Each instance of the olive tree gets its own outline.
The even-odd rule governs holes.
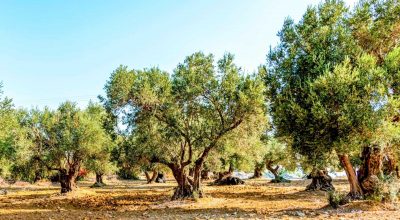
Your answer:
[[[314,165],[317,169],[325,169],[326,161],[332,151],[332,145],[329,141],[324,143],[325,138],[318,128],[321,123],[317,118],[313,117],[313,103],[308,101],[311,95],[311,83],[326,72],[332,70],[349,56],[352,61],[359,55],[361,50],[352,37],[350,29],[346,22],[349,12],[343,1],[329,0],[317,6],[310,6],[297,24],[290,18],[285,20],[282,30],[278,34],[280,41],[277,47],[273,48],[269,53],[266,67],[259,70],[265,75],[265,81],[267,88],[267,94],[270,99],[270,113],[273,119],[276,136],[285,138],[291,145],[291,149],[307,158],[310,164]]]
[[[76,179],[81,168],[86,160],[95,155],[101,154],[104,149],[105,143],[108,143],[109,139],[102,125],[102,121],[92,115],[91,110],[80,110],[75,103],[67,102],[60,105],[58,109],[54,111],[47,109],[41,112],[34,113],[34,119],[30,127],[31,138],[34,144],[36,155],[34,157],[50,170],[58,171],[59,175],[59,180],[61,184],[61,192],[66,193],[72,191],[76,186]]]
[[[30,154],[27,148],[29,142],[26,138],[26,133],[24,129],[20,125],[18,120],[19,116],[19,112],[15,109],[12,103],[12,100],[8,98],[3,96],[2,88],[2,84],[0,82],[0,176],[5,177],[11,177],[11,172],[14,166],[20,163],[22,163],[29,159]]]
[[[228,54],[218,61],[215,67],[213,55],[206,55],[200,52],[187,57],[183,63],[179,64],[172,74],[154,68],[141,70],[129,70],[125,67],[121,67],[112,73],[110,78],[105,87],[109,103],[113,103],[116,108],[128,108],[130,113],[126,115],[132,128],[140,137],[142,145],[151,161],[164,164],[170,168],[178,184],[174,194],[173,199],[192,197],[196,194],[202,196],[200,181],[202,168],[209,154],[221,145],[222,139],[241,126],[246,126],[248,133],[258,127],[263,127],[266,122],[264,110],[263,83],[257,76],[245,75],[242,70],[233,63],[233,56]],[[188,177],[188,166],[193,163],[194,169],[193,179]]]
[[[98,141],[99,146],[100,150],[91,154],[84,162],[86,168],[89,170],[94,172],[96,176],[96,181],[93,186],[100,187],[104,185],[103,177],[105,174],[109,174],[115,171],[116,167],[115,163],[111,159],[111,153],[116,146],[114,142],[112,142],[110,137],[108,137]],[[102,105],[90,102],[86,110],[86,112],[92,121],[103,124],[103,128],[106,124],[108,115]]]

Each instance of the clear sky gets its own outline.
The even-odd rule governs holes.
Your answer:
[[[85,106],[90,99],[97,101],[97,95],[103,94],[103,87],[111,72],[121,64],[134,68],[157,66],[165,70],[170,71],[189,54],[200,50],[206,53],[212,53],[219,59],[226,51],[235,54],[237,64],[250,72],[254,71],[260,64],[264,63],[269,46],[274,46],[277,42],[276,34],[280,29],[286,16],[299,20],[309,4],[319,4],[318,0],[197,0],[144,0],[140,1],[128,0],[124,1],[118,0],[107,1],[81,0],[58,1],[48,0],[35,1],[25,0],[1,0],[0,5],[0,81],[3,81],[5,94],[13,99],[16,107],[38,107],[49,106],[54,109],[60,103],[66,100],[76,101],[80,106]],[[349,5],[353,5],[355,0],[347,0]]]

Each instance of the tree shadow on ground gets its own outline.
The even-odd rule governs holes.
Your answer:
[[[233,192],[216,191],[212,191],[207,194],[213,198],[222,198],[237,199],[239,198],[244,200],[263,201],[273,201],[296,200],[313,200],[317,198],[321,198],[321,196],[325,196],[326,192],[320,191],[298,191],[291,193],[281,193],[267,194],[262,191],[251,191],[239,192],[241,191]]]

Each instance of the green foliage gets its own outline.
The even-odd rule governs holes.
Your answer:
[[[18,121],[19,113],[14,107],[11,99],[2,96],[1,83],[0,86],[0,176],[6,177],[10,177],[12,168],[18,163],[21,163],[29,159],[29,153],[26,147],[30,145],[26,138],[26,133],[25,129],[20,126]]]
[[[349,201],[346,194],[335,191],[329,191],[328,194],[328,202],[331,207],[335,209],[339,208],[339,206],[347,204]]]
[[[57,110],[53,111],[46,108],[42,111],[35,109],[25,113],[21,120],[21,124],[28,130],[28,138],[32,143],[30,150],[32,153],[32,160],[40,162],[41,165],[40,170],[43,166],[49,170],[56,170],[60,171],[64,169],[72,172],[77,173],[82,166],[84,162],[90,163],[92,158],[100,158],[107,153],[106,149],[111,146],[110,139],[104,130],[101,118],[104,116],[100,106],[92,104],[85,110],[80,110],[74,103],[68,102],[64,102]]]
[[[292,19],[287,19],[278,35],[281,39],[277,47],[270,51],[268,58],[268,64],[267,69],[263,70],[265,77],[265,83],[267,87],[267,94],[271,99],[271,106],[270,110],[276,130],[277,136],[286,137],[295,151],[307,156],[313,163],[320,162],[324,163],[330,152],[332,145],[323,143],[324,138],[316,127],[322,122],[313,116],[314,112],[314,103],[310,100],[312,93],[310,83],[325,73],[331,71],[347,57],[354,59],[360,52],[345,21],[348,14],[348,10],[342,1],[326,1],[317,7],[309,7],[299,23],[295,24]]]
[[[390,103],[390,97],[391,91],[387,89],[389,84],[395,93],[396,78],[398,74],[397,62],[398,52],[395,48],[390,54],[394,46],[392,41],[385,50],[384,54],[388,54],[385,60],[368,50],[362,42],[362,31],[383,30],[383,26],[392,27],[397,24],[396,15],[386,15],[384,8],[392,12],[398,10],[399,5],[393,1],[362,1],[351,14],[341,1],[332,1],[328,0],[316,7],[309,7],[300,22],[296,24],[290,19],[286,20],[282,30],[279,34],[281,43],[268,54],[268,68],[263,70],[267,87],[267,94],[271,96],[271,112],[278,136],[287,137],[292,145],[294,151],[306,156],[313,166],[326,166],[330,161],[330,152],[351,154],[358,151],[361,141],[365,144],[370,143],[374,132],[380,125],[383,119],[387,117],[386,104]],[[380,31],[374,38],[374,47],[382,44],[377,42],[385,38]],[[396,31],[390,29],[386,31]]]
[[[394,47],[399,46],[400,32],[400,5],[398,0],[363,0],[358,3],[347,21],[352,31],[352,35],[364,52],[371,54],[376,57],[379,62],[381,62],[389,52],[393,50]]]
[[[98,140],[99,147],[99,151],[91,154],[85,161],[85,168],[98,174],[109,174],[117,170],[116,164],[111,161],[111,153],[115,147],[115,145],[109,137],[103,137],[103,140]],[[100,104],[89,103],[88,107],[87,107],[86,111],[90,118],[90,120],[104,125],[106,122],[108,116],[104,108]],[[101,134],[104,136],[107,134]]]
[[[219,152],[224,153],[229,152],[228,157],[240,151],[231,150],[243,147],[241,154],[252,148],[251,140],[258,140],[252,136],[259,136],[259,132],[265,129],[266,122],[264,96],[264,86],[259,76],[245,75],[242,70],[233,63],[233,55],[227,54],[214,65],[214,57],[200,52],[188,56],[183,63],[179,64],[171,75],[156,68],[140,70],[127,70],[127,68],[121,67],[114,71],[105,87],[107,98],[103,101],[113,107],[113,112],[121,113],[131,132],[132,139],[136,144],[138,154],[145,157],[148,161],[164,163],[170,167],[179,165],[181,169],[195,161],[202,165],[209,154]],[[238,133],[241,138],[235,138]],[[240,129],[240,133],[233,132]]]

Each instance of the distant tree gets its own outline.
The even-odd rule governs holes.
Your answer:
[[[92,186],[100,187],[104,185],[103,178],[104,174],[110,174],[116,170],[115,162],[114,164],[111,160],[111,153],[115,147],[115,143],[111,142],[111,138],[104,138],[103,141],[99,140],[98,144],[99,144],[100,150],[91,154],[84,162],[87,169],[94,172],[96,176],[96,183]],[[105,125],[108,116],[105,110],[101,105],[90,102],[86,110],[86,112],[92,121]]]
[[[29,159],[29,151],[26,149],[29,143],[26,139],[25,130],[19,125],[18,120],[18,111],[14,107],[11,99],[3,96],[2,88],[2,84],[0,82],[0,176],[5,177],[11,177],[11,171],[18,163],[22,163]]]
[[[58,110],[54,111],[46,109],[39,114],[38,120],[32,128],[31,137],[34,143],[36,153],[35,158],[50,170],[58,171],[59,175],[59,180],[61,184],[61,193],[71,192],[76,186],[75,182],[79,172],[85,161],[89,159],[92,155],[97,155],[103,151],[104,143],[107,143],[109,139],[103,128],[102,122],[93,117],[88,111],[83,111],[77,108],[75,103],[65,102],[59,106]]]
[[[264,155],[262,163],[258,164],[264,168],[264,167],[274,175],[274,179],[271,181],[276,183],[283,182],[288,182],[288,180],[284,179],[280,174],[283,168],[287,170],[294,170],[296,167],[296,162],[294,157],[295,155],[291,151],[290,147],[284,143],[275,138],[266,138],[265,136],[263,140],[266,148],[265,157]]]
[[[125,67],[121,67],[114,71],[106,85],[107,100],[117,108],[128,108],[131,113],[127,117],[132,128],[140,137],[142,145],[150,161],[164,164],[170,168],[178,184],[173,199],[192,197],[196,194],[202,196],[200,181],[202,168],[209,154],[221,145],[220,141],[230,133],[241,126],[248,125],[243,131],[250,132],[259,127],[264,127],[265,121],[263,90],[264,86],[258,77],[244,76],[243,71],[233,64],[233,55],[225,55],[217,64],[218,68],[215,70],[213,56],[196,53],[185,59],[184,63],[179,64],[172,75],[155,68],[142,70],[129,70]],[[188,177],[188,165],[194,163],[194,172],[193,179]]]

